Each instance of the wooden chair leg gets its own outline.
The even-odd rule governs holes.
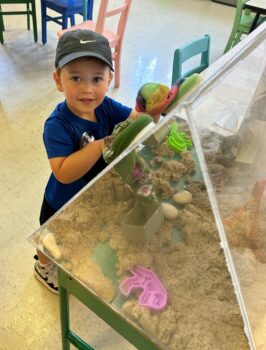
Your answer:
[[[68,21],[68,17],[65,12],[64,14],[63,12],[62,21],[62,29],[66,29],[67,27]]]
[[[37,25],[36,10],[35,1],[32,1],[31,7],[32,13],[32,20],[33,34],[34,40],[37,44],[38,38],[38,32]]]
[[[28,3],[26,4],[27,16],[27,30],[30,30],[30,10],[31,12],[30,4]]]
[[[46,21],[47,11],[46,6],[44,1],[42,0],[41,1],[41,15],[42,31],[42,41],[43,45],[45,45],[47,41],[47,19]]]
[[[232,46],[230,47],[234,47],[238,42],[239,44],[241,37],[243,33],[241,32],[237,32],[237,33],[232,43]]]
[[[75,25],[75,15],[74,14],[68,17],[70,17],[70,21],[72,27],[73,26]]]
[[[0,41],[2,45],[4,42],[3,33],[4,29],[4,25],[3,16],[1,13],[2,9],[1,8],[1,4],[0,7]]]
[[[120,81],[121,69],[120,65],[121,67],[121,54],[120,52],[116,52],[116,56],[114,61],[115,65],[114,80],[114,86],[118,88],[120,85]]]
[[[0,28],[0,40],[1,44],[4,44],[4,41],[2,28]]]
[[[0,16],[0,27],[3,32],[5,30],[3,17],[1,13]],[[1,4],[0,6],[0,14],[2,10],[1,8]]]
[[[93,1],[95,0],[88,0],[87,7],[87,20],[92,20],[93,12]]]
[[[225,48],[224,50],[224,54],[225,53],[231,49],[234,41],[235,39],[236,34],[237,34],[235,30],[234,29],[231,33]]]
[[[33,0],[31,5],[32,13],[33,28],[34,40],[36,43],[38,40],[37,23],[36,12],[36,10],[35,1]]]

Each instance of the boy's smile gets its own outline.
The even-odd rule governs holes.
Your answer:
[[[112,74],[109,67],[106,64],[99,60],[94,58],[81,58],[73,61],[66,65],[59,71],[54,71],[54,77],[58,90],[64,93],[68,107],[73,113],[81,118],[96,121],[96,119],[94,111],[102,102],[108,89],[110,83],[112,79]]]
[[[79,100],[83,103],[84,103],[84,105],[90,106],[94,104],[92,103],[96,100],[91,98],[90,99],[86,98],[83,98]]]

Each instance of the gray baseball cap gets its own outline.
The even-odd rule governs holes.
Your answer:
[[[59,39],[56,51],[55,66],[57,68],[61,68],[68,63],[78,58],[85,57],[94,57],[99,59],[106,63],[111,69],[113,71],[112,57],[112,53],[107,38],[96,32],[88,30],[71,30],[65,32]]]

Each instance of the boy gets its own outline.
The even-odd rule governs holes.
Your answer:
[[[107,39],[99,34],[88,30],[79,30],[75,31],[67,31],[59,40],[56,52],[54,79],[58,90],[65,94],[65,101],[57,106],[45,123],[43,137],[52,172],[46,187],[39,220],[41,225],[47,220],[106,166],[102,156],[102,152],[104,145],[104,138],[111,134],[116,124],[128,118],[136,118],[138,114],[135,110],[122,105],[105,95],[113,77],[112,53]],[[36,278],[54,293],[58,293],[57,277],[55,264],[48,259],[39,250],[37,253],[34,273]]]

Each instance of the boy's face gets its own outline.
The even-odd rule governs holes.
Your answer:
[[[66,98],[67,104],[70,110],[79,117],[90,120],[95,120],[94,110],[102,103],[113,76],[109,67],[102,61],[92,58],[80,58],[69,63],[61,69],[60,74],[56,70],[54,73],[54,77],[58,90],[64,93]]]

